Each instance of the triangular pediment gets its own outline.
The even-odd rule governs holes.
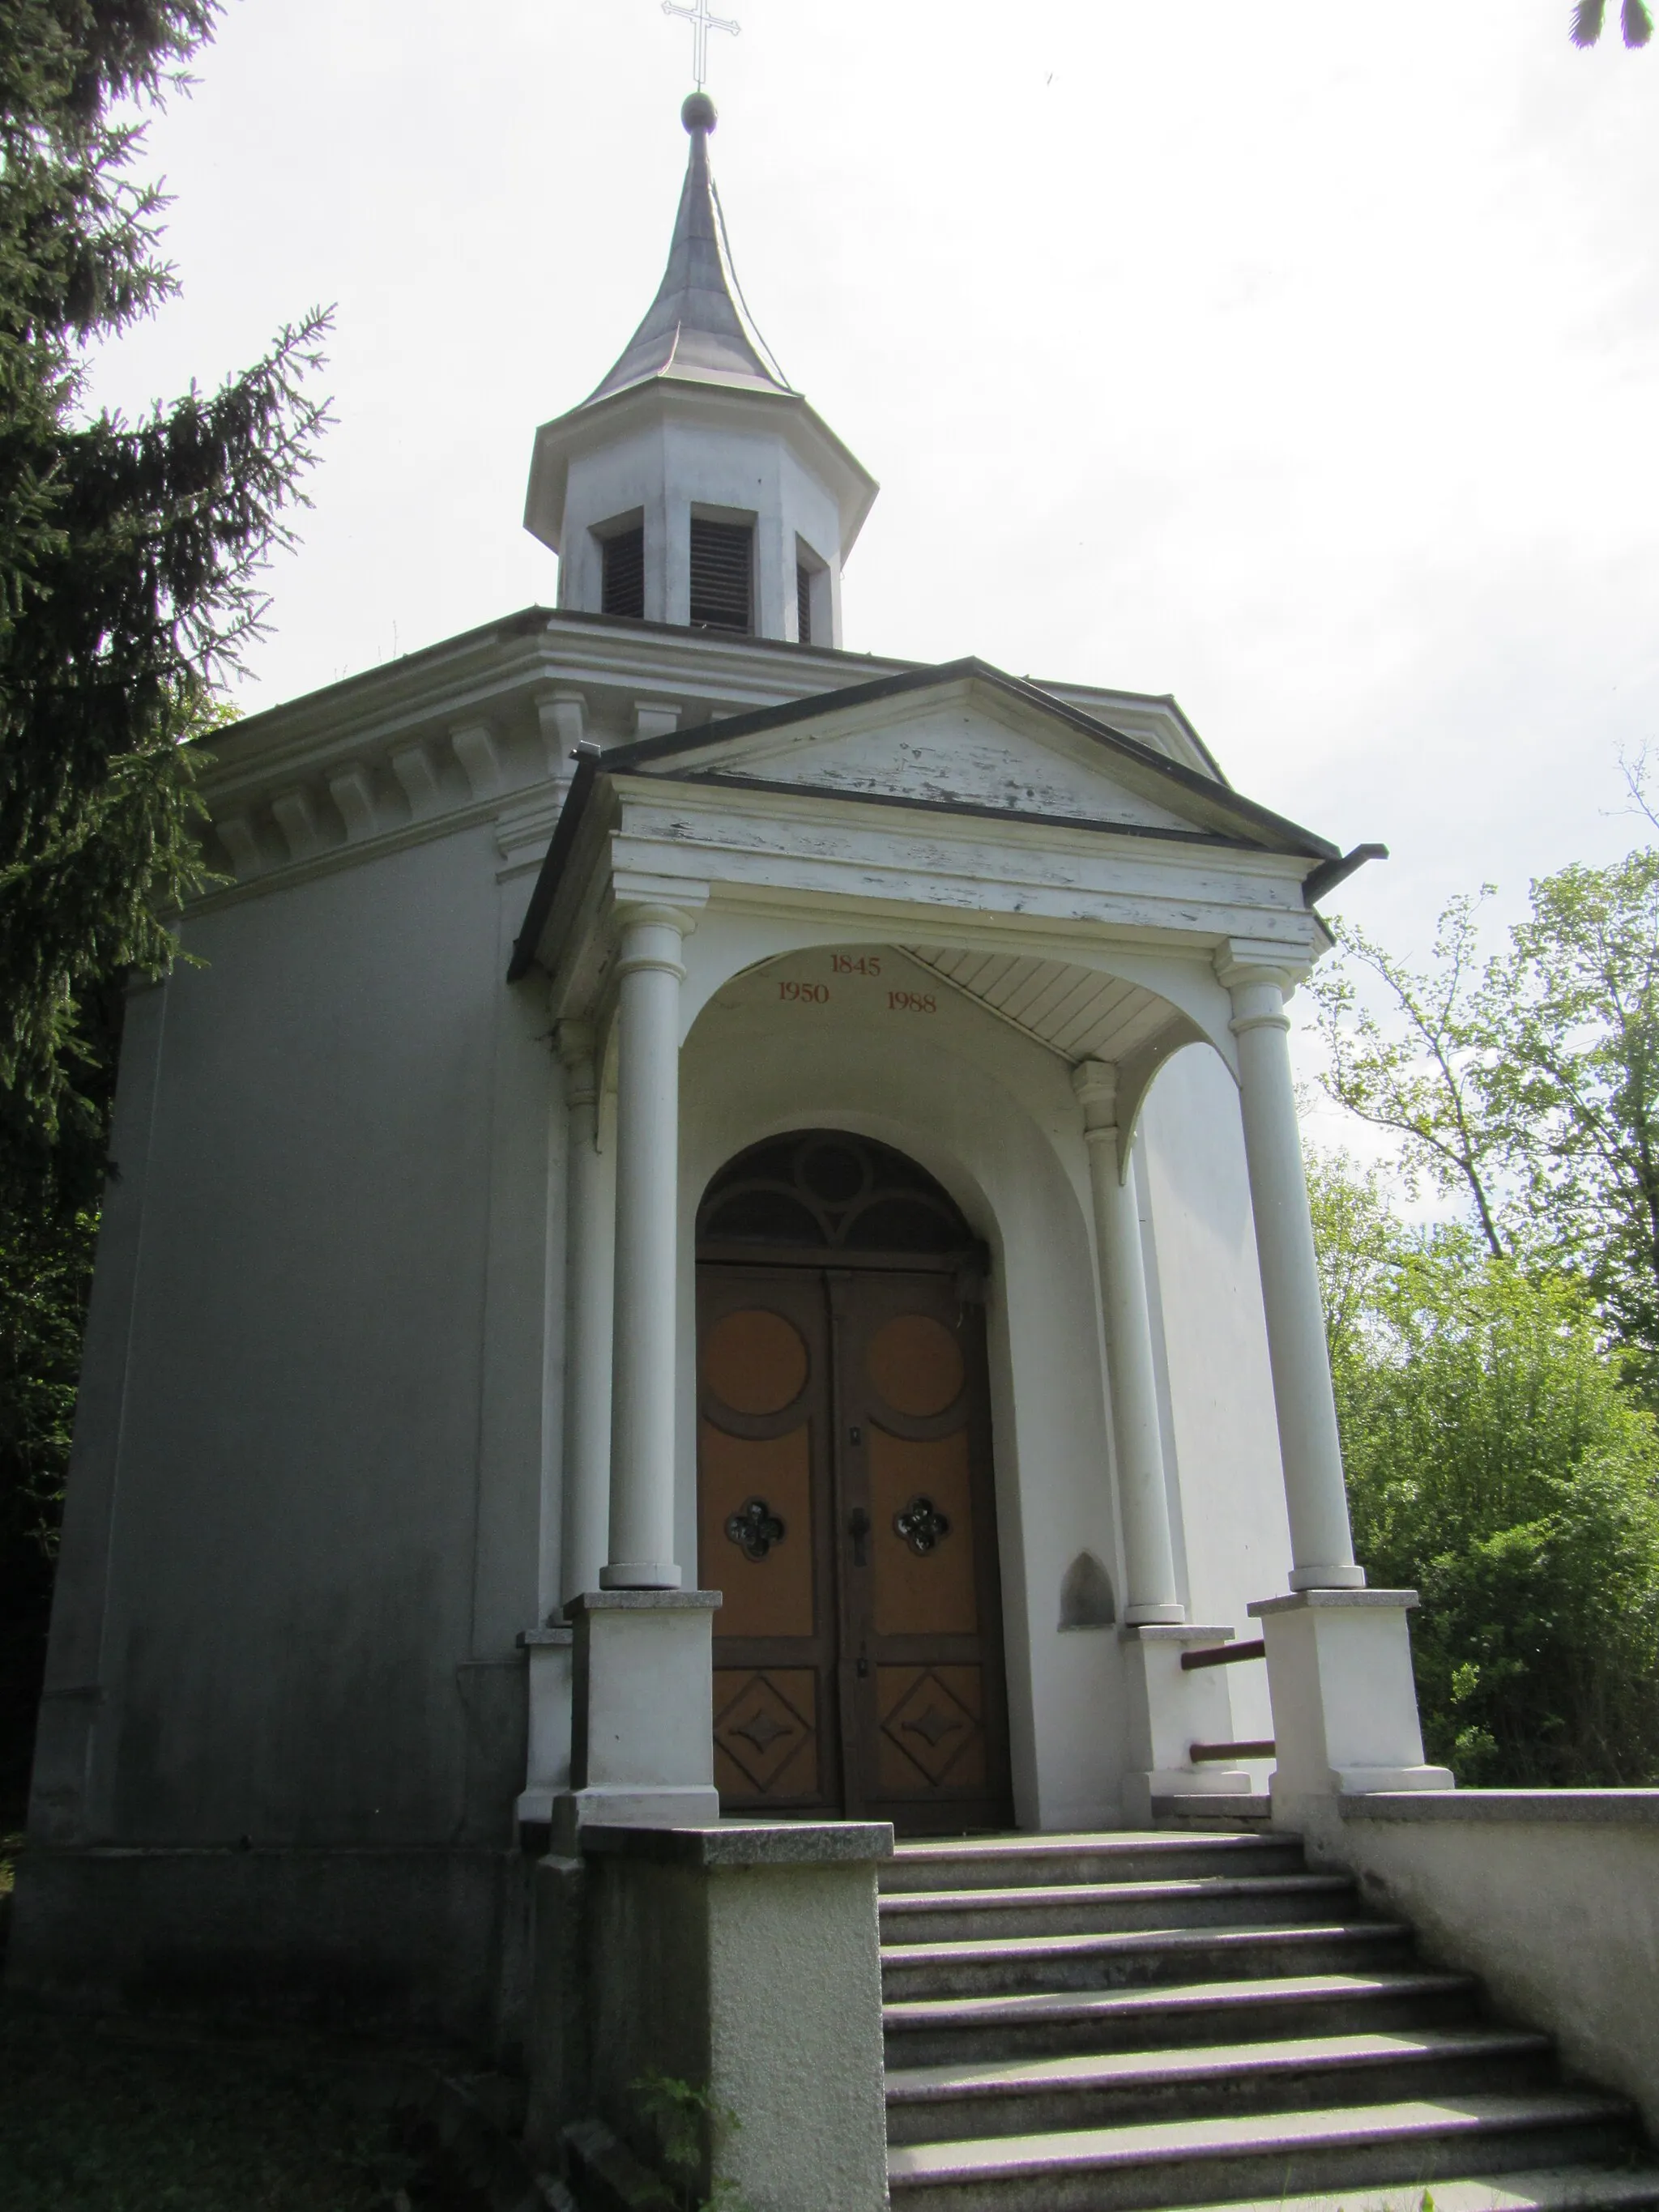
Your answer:
[[[607,772],[807,792],[1035,820],[1120,827],[1141,834],[1209,835],[1323,856],[1334,848],[1212,780],[981,663],[957,663],[720,721],[625,747],[605,758]]]

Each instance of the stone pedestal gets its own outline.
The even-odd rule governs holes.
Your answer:
[[[532,2014],[527,2137],[539,2158],[562,2151],[590,2202],[668,2203],[668,2193],[649,2194],[652,2176],[674,2176],[697,2202],[732,2200],[767,2212],[886,2212],[888,2202],[876,1867],[893,1849],[889,1824],[801,1822],[673,1829],[592,1826],[585,1830],[580,1862],[545,1860],[537,1868],[538,1979]],[[643,2083],[654,2075],[687,2082],[699,2095],[690,2160],[678,2162]],[[604,2188],[625,2166],[641,2185],[636,2195]]]
[[[1304,1826],[1329,1818],[1334,1797],[1347,1793],[1451,1789],[1455,1784],[1449,1770],[1424,1762],[1406,1616],[1419,1601],[1413,1590],[1311,1589],[1249,1605],[1249,1613],[1263,1622],[1277,1753],[1272,1793],[1274,1819],[1290,1826]]]
[[[719,1799],[713,1780],[712,1698],[712,1615],[722,1602],[719,1592],[658,1589],[617,1589],[581,1593],[564,1608],[574,1628],[570,1783],[552,1804],[552,1842],[556,1853],[574,1853],[578,1830],[592,1821],[671,1826],[708,1825],[719,1820]]]
[[[1231,1628],[1182,1623],[1133,1625],[1120,1631],[1129,1698],[1131,1765],[1124,1781],[1123,1814],[1127,1826],[1151,1826],[1154,1797],[1201,1793],[1218,1797],[1249,1793],[1251,1778],[1244,1769],[1191,1761],[1191,1744],[1230,1742],[1234,1736],[1228,1669],[1224,1667],[1185,1672],[1180,1664],[1183,1650],[1213,1646],[1232,1639]]]

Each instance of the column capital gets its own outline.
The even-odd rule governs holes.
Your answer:
[[[1278,940],[1232,939],[1224,940],[1213,955],[1213,964],[1219,982],[1231,993],[1266,985],[1276,986],[1283,997],[1288,997],[1308,974],[1314,962],[1310,950]]]
[[[1115,1131],[1117,1124],[1116,1103],[1118,1073],[1115,1064],[1089,1058],[1072,1066],[1071,1080],[1073,1091],[1085,1110],[1085,1136],[1091,1138]]]
[[[613,917],[618,930],[624,932],[641,926],[668,927],[683,938],[695,932],[696,916],[683,906],[653,899],[618,897],[613,908]]]
[[[695,918],[681,908],[652,902],[617,902],[613,916],[618,939],[618,955],[613,973],[619,979],[643,970],[656,970],[672,975],[677,981],[684,980],[685,969],[678,956],[681,941],[696,928]]]

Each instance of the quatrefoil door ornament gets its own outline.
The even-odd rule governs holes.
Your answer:
[[[787,1534],[786,1524],[761,1497],[751,1497],[727,1518],[724,1530],[728,1540],[738,1547],[751,1563],[763,1562],[774,1545],[781,1542]]]
[[[895,1516],[893,1525],[896,1532],[917,1556],[925,1556],[933,1552],[951,1532],[951,1522],[926,1495],[917,1495]]]

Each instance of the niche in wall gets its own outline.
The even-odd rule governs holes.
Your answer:
[[[1116,1617],[1114,1592],[1106,1568],[1091,1551],[1080,1552],[1068,1567],[1061,1583],[1059,1627],[1061,1632],[1107,1628],[1115,1625]]]

